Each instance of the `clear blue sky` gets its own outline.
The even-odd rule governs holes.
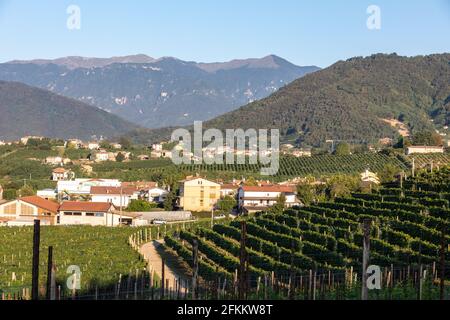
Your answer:
[[[300,65],[328,66],[338,60],[356,56],[364,56],[380,52],[409,55],[450,52],[450,0],[309,0],[125,0],[94,1],[80,0],[0,0],[0,62],[16,59],[51,58],[72,55],[104,57],[142,53],[155,57],[174,56],[184,60],[211,62],[276,54]],[[71,3],[81,8],[81,30],[69,31],[66,26],[67,15],[66,10]],[[367,15],[366,10],[373,3],[381,8],[381,30],[369,30],[366,26]]]

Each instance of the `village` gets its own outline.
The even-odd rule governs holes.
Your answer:
[[[171,158],[173,150],[182,151],[180,144],[165,142],[150,145],[146,154],[133,154],[124,145],[127,141],[120,143],[97,141],[84,142],[78,139],[69,139],[61,142],[54,149],[87,150],[88,157],[79,159],[71,159],[64,156],[64,152],[59,156],[48,156],[42,160],[42,165],[53,168],[50,179],[57,187],[36,190],[35,194],[23,196],[19,193],[17,197],[5,199],[0,185],[0,223],[9,226],[33,225],[33,219],[40,219],[44,225],[68,225],[119,226],[123,225],[140,226],[156,223],[164,224],[169,222],[195,219],[199,216],[216,218],[232,217],[267,210],[280,203],[285,208],[305,205],[297,197],[298,184],[305,181],[305,176],[275,183],[268,180],[256,179],[247,180],[243,174],[239,179],[207,179],[199,174],[188,176],[172,185],[163,185],[153,181],[122,181],[116,178],[104,178],[92,177],[92,166],[98,163],[137,161]],[[405,150],[405,155],[424,154],[444,154],[444,146],[408,146]],[[281,154],[296,157],[312,157],[311,149],[299,149],[290,144],[283,144],[281,148]],[[212,157],[230,152],[239,155],[239,151],[226,147],[203,148],[204,157]],[[364,172],[360,172],[360,182],[378,185],[381,179],[367,168]],[[26,136],[8,145],[28,145],[48,140],[46,137]],[[83,177],[79,177],[69,168],[75,163],[81,166]],[[319,179],[312,183],[326,184]],[[198,216],[194,213],[204,213]]]

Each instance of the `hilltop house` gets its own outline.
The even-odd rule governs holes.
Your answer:
[[[220,184],[201,178],[188,178],[188,179],[181,181],[180,194],[180,206],[186,211],[194,211],[198,212],[205,211],[211,211],[214,207],[220,198]]]
[[[51,225],[55,225],[57,222],[57,217],[59,205],[58,203],[35,196],[29,196],[6,202],[0,204],[0,216],[1,220],[14,221],[14,225],[31,225],[35,219],[40,220],[42,224]]]
[[[297,198],[297,194],[295,186],[283,185],[263,185],[261,186],[243,186],[238,189],[238,203],[240,211],[245,213],[263,211],[276,204],[281,195],[285,195],[285,206],[290,207],[301,204]]]
[[[96,142],[89,142],[87,145],[87,149],[92,150],[99,150],[100,148],[100,144]]]
[[[45,161],[45,165],[46,164],[57,166],[57,165],[62,166],[66,164],[71,162],[71,160],[67,158],[65,158],[58,156],[49,156],[51,157],[46,157]]]
[[[421,154],[440,153],[444,153],[444,148],[440,146],[409,146],[411,147],[407,147],[406,154],[406,155],[417,154]]]

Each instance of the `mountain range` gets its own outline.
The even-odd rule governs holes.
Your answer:
[[[450,123],[450,53],[423,56],[403,57],[396,54],[377,54],[367,57],[357,57],[338,62],[327,68],[307,75],[282,88],[268,97],[254,102],[204,123],[205,128],[231,129],[236,128],[275,128],[280,130],[284,140],[293,141],[300,145],[318,146],[323,145],[330,139],[360,143],[375,142],[383,138],[399,138],[399,129],[406,129],[412,133],[422,130],[440,130],[444,135]],[[143,141],[167,139],[170,135],[171,130],[167,128],[159,130],[136,130],[128,135],[136,141]],[[400,124],[401,128],[392,126],[393,123]]]
[[[103,137],[113,137],[127,132],[136,126],[116,116],[76,100],[64,97],[45,90],[33,87],[20,83],[0,81],[0,139],[14,140],[27,135],[34,135],[55,138],[78,138],[86,140]]]
[[[0,65],[0,80],[20,82],[75,99],[121,117],[146,128],[158,128],[170,125],[185,125],[192,124],[194,120],[207,120],[235,109],[250,102],[266,97],[296,79],[320,69],[314,66],[299,67],[277,56],[272,55],[259,59],[248,59],[219,63],[201,63],[185,61],[170,57],[156,59],[145,55],[136,55],[123,57],[103,58],[68,57],[49,60],[11,61]]]

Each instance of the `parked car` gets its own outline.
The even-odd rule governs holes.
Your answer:
[[[152,221],[152,224],[157,225],[163,225],[167,224],[167,221],[160,219],[156,219]]]
[[[217,220],[224,219],[227,217],[223,214],[218,215],[214,216],[214,219]]]

